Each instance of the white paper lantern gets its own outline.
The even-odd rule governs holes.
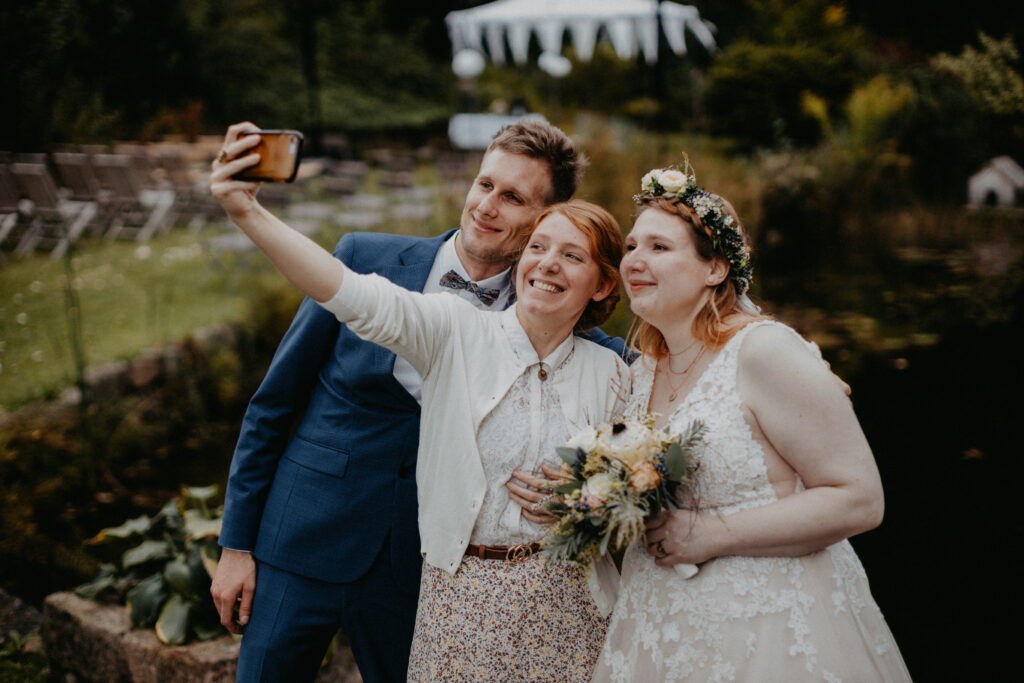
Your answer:
[[[452,69],[456,76],[463,78],[473,78],[480,75],[483,71],[485,67],[485,62],[484,58],[478,51],[470,49],[464,49],[457,52],[454,56],[452,63]]]
[[[569,74],[572,68],[570,60],[563,56],[552,52],[543,52],[538,59],[538,66],[549,75],[555,78],[561,78]]]

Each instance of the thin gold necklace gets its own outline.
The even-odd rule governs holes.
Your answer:
[[[677,399],[679,390],[686,381],[686,376],[689,372],[703,355],[707,347],[702,345],[702,347],[691,362],[682,372],[677,373],[672,370],[670,364],[671,360],[669,360],[668,374],[666,376],[666,381],[668,382],[671,392],[669,396],[669,402],[673,402]],[[683,376],[678,386],[673,386],[671,378],[671,374],[677,374]]]
[[[675,353],[668,351],[668,357],[674,357],[679,356],[684,354],[694,347],[700,340],[695,338],[687,347],[680,351]]]

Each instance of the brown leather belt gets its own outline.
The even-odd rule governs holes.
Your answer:
[[[500,560],[514,562],[525,561],[541,549],[540,543],[534,543],[509,546],[493,546],[469,544],[465,551],[464,555],[490,560]]]

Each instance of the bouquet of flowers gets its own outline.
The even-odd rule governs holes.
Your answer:
[[[556,449],[563,461],[563,483],[554,489],[563,499],[545,503],[545,508],[559,518],[542,541],[541,555],[549,561],[566,561],[586,568],[601,555],[622,550],[645,534],[644,518],[663,509],[677,507],[676,497],[681,487],[691,486],[696,468],[696,450],[702,441],[705,428],[701,421],[692,422],[680,436],[672,436],[664,429],[655,428],[653,414],[637,419],[629,419],[587,427],[570,439],[566,446]],[[688,577],[697,571],[695,567],[687,566],[681,573]]]

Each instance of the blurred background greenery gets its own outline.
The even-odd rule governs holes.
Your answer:
[[[472,83],[454,78],[444,15],[480,2],[415,3],[404,0],[171,0],[165,1],[15,0],[0,7],[1,149],[16,153],[49,152],[68,144],[202,140],[238,120],[305,131],[311,156],[369,160],[381,148],[414,152],[414,188],[430,207],[427,218],[391,217],[379,229],[430,236],[455,225],[473,169],[454,179],[442,173],[448,118],[457,111],[504,112],[517,105],[543,114],[573,135],[593,161],[579,195],[607,206],[628,230],[632,195],[643,172],[688,155],[702,184],[732,199],[755,245],[755,299],[817,343],[854,390],[853,399],[882,471],[889,506],[882,528],[854,539],[878,598],[917,680],[991,680],[1003,676],[1012,632],[1001,627],[1017,581],[1005,553],[1022,540],[1015,484],[1022,479],[1019,434],[1024,226],[1020,195],[1015,209],[965,208],[967,178],[997,154],[1024,162],[1024,85],[1020,55],[1024,27],[1001,2],[976,2],[954,14],[927,2],[719,1],[693,2],[717,27],[715,55],[692,42],[688,56],[674,56],[663,42],[658,64],[620,60],[607,44],[560,80],[536,68],[537,44],[524,68],[488,66]],[[97,564],[80,543],[99,529],[140,513],[154,514],[180,484],[223,483],[245,402],[260,379],[299,299],[262,259],[249,251],[216,249],[217,224],[194,232],[182,225],[146,244],[83,240],[67,264],[36,255],[0,263],[0,586],[32,602],[87,579]],[[77,324],[86,366],[127,359],[151,347],[181,344],[184,373],[155,387],[61,411],[52,400],[77,382],[71,337]],[[325,247],[361,225],[339,216],[350,209],[338,203],[337,216],[320,215],[312,233]],[[231,353],[204,350],[201,330],[231,322],[242,339]],[[412,192],[383,187],[373,163],[360,192],[384,202],[404,201]],[[332,203],[324,178],[312,177],[298,191],[302,202]],[[628,307],[621,303],[607,331],[623,335],[629,323]],[[79,322],[67,315],[69,290],[80,300]]]

